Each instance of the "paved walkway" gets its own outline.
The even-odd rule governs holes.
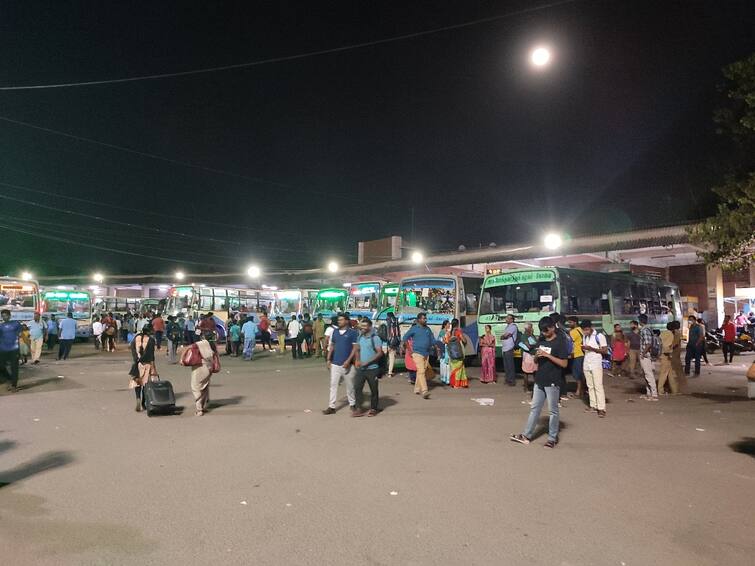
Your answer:
[[[469,390],[433,389],[430,401],[414,396],[403,375],[381,381],[384,412],[375,418],[350,419],[348,409],[324,417],[329,379],[320,361],[261,355],[251,364],[223,357],[223,371],[212,379],[212,410],[203,418],[192,415],[188,370],[158,360],[161,376],[172,381],[185,411],[179,416],[149,418],[133,411],[133,395],[126,388],[129,363],[125,353],[95,354],[91,346],[76,344],[73,359],[59,364],[49,361],[23,372],[20,393],[0,396],[0,514],[0,555],[6,565],[208,564],[347,564],[478,565],[489,564],[628,565],[751,564],[755,551],[753,513],[755,501],[755,401],[746,400],[744,372],[752,357],[741,357],[733,367],[705,366],[702,378],[690,381],[690,394],[653,403],[638,400],[639,381],[608,379],[608,417],[603,420],[583,412],[581,402],[571,400],[562,411],[561,443],[554,451],[543,450],[544,435],[527,448],[507,441],[508,434],[521,431],[529,409],[521,389],[472,382]],[[494,397],[494,407],[479,406],[471,398]]]

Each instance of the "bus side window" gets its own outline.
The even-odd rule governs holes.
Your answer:
[[[467,314],[477,314],[477,296],[473,294],[469,293],[470,294],[466,294],[466,310]]]

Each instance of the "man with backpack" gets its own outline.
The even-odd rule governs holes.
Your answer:
[[[641,314],[638,318],[640,329],[640,365],[647,383],[646,388],[646,394],[645,399],[653,401],[658,401],[658,395],[654,373],[652,355],[654,350],[657,358],[660,352],[660,341],[653,333],[651,328],[647,326],[648,318],[646,314]]]
[[[366,415],[370,417],[376,416],[379,411],[378,376],[380,371],[380,361],[384,355],[382,347],[383,342],[373,329],[372,323],[366,316],[360,323],[360,335],[354,347],[354,364],[356,368],[356,373],[354,384],[356,403],[356,410],[352,413],[352,417],[360,417]],[[362,410],[363,390],[365,381],[369,384],[371,396],[370,401],[370,409],[367,413]]]
[[[168,356],[171,364],[177,364],[177,349],[181,341],[182,331],[180,326],[176,319],[176,317],[171,315],[172,316],[168,316],[168,322],[165,329],[168,345]]]
[[[603,355],[607,353],[608,345],[604,334],[595,332],[589,320],[583,320],[580,324],[583,336],[581,348],[584,353],[584,372],[589,394],[589,407],[584,411],[596,413],[602,418],[606,416],[605,408],[606,404],[603,383]]]

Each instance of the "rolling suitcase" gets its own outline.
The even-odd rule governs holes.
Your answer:
[[[163,414],[174,414],[176,409],[175,402],[175,397],[172,385],[169,381],[162,381],[156,376],[145,384],[142,390],[142,394],[144,398],[144,404],[148,416],[158,413]]]

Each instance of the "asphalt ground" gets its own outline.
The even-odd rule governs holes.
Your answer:
[[[347,408],[325,417],[329,378],[321,360],[293,361],[289,355],[259,354],[251,364],[224,356],[222,373],[213,376],[210,413],[196,418],[189,389],[189,370],[158,359],[159,374],[173,383],[183,414],[150,418],[134,411],[134,396],[127,388],[129,361],[125,352],[96,353],[91,345],[75,344],[73,358],[56,364],[47,353],[39,366],[22,369],[19,393],[0,395],[0,562],[10,565],[219,564],[405,564],[410,565],[555,564],[559,565],[752,564],[755,548],[755,401],[747,400],[744,374],[754,355],[737,357],[733,366],[717,366],[721,356],[712,356],[701,377],[690,381],[687,394],[654,402],[640,400],[641,379],[606,378],[609,399],[607,419],[583,412],[583,403],[571,399],[562,410],[561,442],[555,450],[544,449],[545,435],[526,447],[508,441],[509,434],[522,431],[529,407],[521,387],[479,384],[477,367],[470,369],[471,387],[463,391],[434,386],[429,401],[414,396],[404,374],[380,381],[383,412],[375,418],[351,418]],[[479,406],[472,398],[495,398],[495,406]]]

